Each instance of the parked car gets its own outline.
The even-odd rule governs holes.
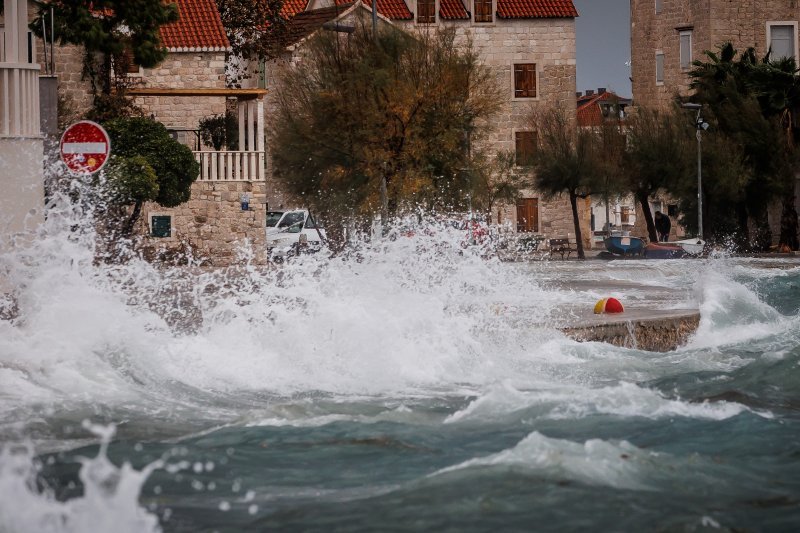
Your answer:
[[[280,261],[290,256],[298,253],[316,251],[320,250],[325,243],[326,235],[325,230],[319,227],[316,221],[309,211],[305,209],[268,211],[266,221],[266,237],[267,247],[271,258]]]

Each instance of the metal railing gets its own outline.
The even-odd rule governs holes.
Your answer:
[[[41,135],[40,125],[39,80],[40,68],[39,64],[19,63],[0,63],[0,137],[35,137]]]
[[[257,181],[265,179],[265,151],[194,151],[194,155],[200,166],[200,174],[197,181]]]

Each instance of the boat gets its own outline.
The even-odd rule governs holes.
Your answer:
[[[669,244],[676,244],[680,246],[688,255],[701,255],[705,246],[705,242],[701,239],[697,238],[692,239],[687,239],[679,241],[674,241]]]
[[[688,255],[686,251],[677,243],[663,242],[651,242],[645,246],[643,254],[646,259],[672,259],[684,257]]]
[[[644,240],[639,238],[623,235],[613,235],[604,238],[604,243],[608,251],[617,255],[632,255],[641,254],[644,249]]]

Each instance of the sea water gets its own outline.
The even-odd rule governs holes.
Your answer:
[[[3,255],[0,266],[15,295],[1,303],[10,317],[0,321],[0,531],[533,531],[798,531],[800,524],[800,267],[798,260],[716,257],[701,260],[504,262],[460,245],[463,236],[438,227],[363,244],[353,254],[304,256],[279,267],[262,268],[249,263],[246,250],[237,268],[156,267],[134,259],[120,265],[97,262],[94,232],[78,223],[81,211],[65,207],[51,215],[34,243]],[[698,332],[676,352],[656,353],[571,340],[559,332],[600,297],[616,296],[630,309],[699,309],[702,317]]]

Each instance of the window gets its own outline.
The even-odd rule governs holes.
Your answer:
[[[797,23],[768,23],[767,28],[767,38],[771,54],[771,59],[775,60],[783,58],[796,58],[797,54],[796,45]]]
[[[536,71],[536,64],[514,64],[514,98],[534,98],[537,96]]]
[[[686,70],[691,67],[692,57],[692,31],[680,31],[680,65],[681,69]]]
[[[151,218],[151,236],[162,238],[171,236],[171,216],[165,215],[153,215]]]
[[[623,225],[628,225],[632,224],[631,217],[631,213],[632,209],[628,206],[620,206],[620,223]]]
[[[517,200],[517,232],[538,232],[538,198],[521,198]]]
[[[436,19],[435,8],[435,0],[417,0],[417,23],[435,23]]]
[[[475,22],[493,22],[492,4],[492,0],[474,0],[474,11],[475,15],[474,18]]]
[[[655,0],[655,13],[657,14],[661,13],[662,9],[662,0]]]
[[[537,145],[537,136],[536,132],[530,131],[517,131],[515,134],[515,164],[518,166],[531,166],[533,163]]]
[[[664,54],[661,52],[657,52],[655,57],[656,61],[656,84],[664,84]]]

